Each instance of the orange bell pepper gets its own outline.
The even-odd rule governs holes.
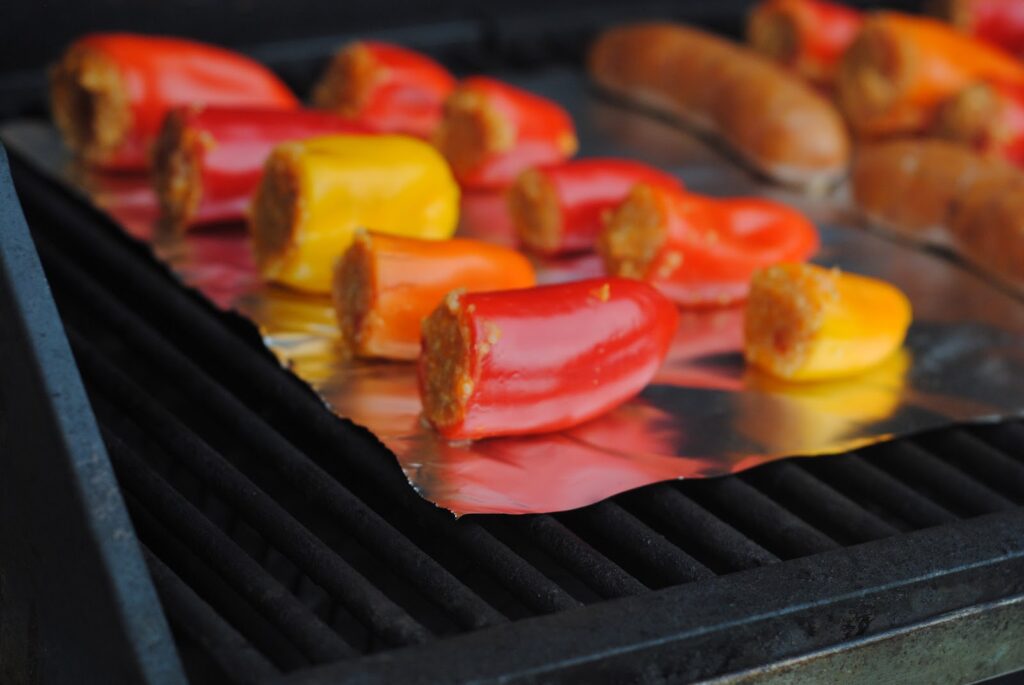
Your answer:
[[[462,81],[445,103],[443,120],[434,137],[435,143],[448,160],[459,183],[469,188],[499,188],[511,185],[519,174],[529,168],[554,164],[574,156],[578,147],[573,122],[566,111],[554,102],[494,79],[485,77],[471,77]]]
[[[807,259],[818,247],[818,237],[814,226],[798,212],[774,201],[756,198],[716,199],[699,196],[682,190],[642,185],[636,186],[625,201],[610,215],[598,243],[608,274],[647,280],[680,306],[723,305],[746,298],[751,275],[758,269],[775,263]]]
[[[333,295],[344,347],[356,356],[414,360],[420,353],[420,324],[451,290],[460,289],[468,292],[525,288],[535,284],[535,275],[530,262],[515,250],[475,240],[463,239],[433,241],[360,232],[339,262],[335,272]]]
[[[842,59],[837,82],[837,93],[840,104],[854,129],[862,135],[872,136],[921,131],[929,125],[939,104],[977,81],[1024,85],[1024,64],[1005,52],[961,33],[937,20],[888,12],[872,15],[867,19],[859,36]]]
[[[147,167],[150,148],[168,111],[176,106],[207,105],[277,109],[296,109],[300,103],[284,84],[264,66],[242,55],[214,46],[176,38],[116,33],[97,33],[77,40],[68,49],[51,72],[51,100],[54,119],[69,147],[92,165],[117,169],[141,169]]]
[[[821,0],[762,0],[750,13],[747,25],[747,40],[754,49],[770,57],[813,83],[825,87],[832,87],[839,59],[855,39],[863,21],[863,13],[846,6]]]
[[[315,105],[356,121],[377,132],[407,134],[426,139],[432,135],[441,119],[444,101],[455,87],[455,79],[444,67],[424,54],[395,45],[373,41],[358,41],[345,46],[336,53],[327,70],[314,89],[313,100]]]
[[[777,377],[794,381],[817,380],[848,376],[871,368],[893,354],[902,344],[911,320],[911,305],[906,296],[894,286],[879,280],[806,264],[779,264],[760,271],[754,275],[745,313],[745,355],[748,362]]]

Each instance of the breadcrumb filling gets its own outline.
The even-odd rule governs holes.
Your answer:
[[[375,298],[375,289],[374,266],[371,250],[371,238],[364,233],[358,234],[352,244],[338,263],[335,273],[334,285],[332,293],[340,329],[342,345],[351,353],[356,355],[365,353],[365,324]]]
[[[422,324],[423,339],[422,362],[424,366],[424,392],[422,396],[424,415],[437,428],[444,428],[460,423],[465,413],[466,404],[473,392],[474,382],[470,374],[471,340],[470,332],[461,315],[461,304],[457,293],[450,293],[442,303]]]
[[[252,204],[251,219],[252,238],[256,260],[262,265],[285,252],[291,243],[301,217],[298,151],[286,145],[274,151],[269,158]]]
[[[485,95],[469,90],[460,90],[450,96],[445,103],[445,113],[435,137],[436,145],[457,173],[471,171],[483,162],[488,156],[510,150],[515,144],[516,131],[512,124],[490,105]]]
[[[378,75],[378,63],[371,51],[358,42],[340,50],[336,53],[324,75],[314,90],[313,97],[314,104],[318,107],[331,110],[343,116],[356,116],[367,103]]]
[[[599,239],[598,248],[604,260],[607,274],[640,279],[645,277],[653,260],[664,245],[667,235],[664,212],[650,186],[638,185],[631,192],[626,201],[610,214]]]
[[[852,45],[842,63],[843,67],[839,77],[844,80],[844,87],[839,91],[848,93],[843,102],[849,111],[871,113],[885,111],[898,96],[900,88],[899,80],[902,55],[898,44],[886,33],[875,30],[865,30]]]
[[[976,84],[966,88],[940,108],[937,125],[940,133],[948,138],[973,144],[986,144],[989,124],[997,115],[998,101],[993,89],[985,84]]]
[[[201,133],[186,126],[184,117],[178,112],[172,112],[166,119],[156,143],[154,151],[154,182],[163,221],[171,227],[178,229],[184,228],[197,211],[202,194],[201,159],[205,146]]]
[[[554,252],[560,247],[562,228],[557,196],[554,188],[543,173],[535,168],[522,173],[511,189],[508,196],[509,208],[520,239],[530,249],[541,252]]]
[[[94,162],[101,162],[115,152],[127,136],[132,124],[132,118],[128,95],[117,66],[101,52],[84,47],[70,49],[51,72],[51,103],[53,116],[58,128],[73,151]]]
[[[782,264],[759,271],[753,277],[745,313],[745,354],[748,361],[784,377],[792,375],[804,364],[814,340],[820,331],[828,309],[838,301],[838,272],[817,270],[802,264]]]

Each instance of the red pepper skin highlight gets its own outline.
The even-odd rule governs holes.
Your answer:
[[[455,87],[455,79],[442,65],[424,54],[393,44],[374,41],[357,41],[344,47],[336,53],[328,69],[314,90],[313,98],[316,106],[328,109],[338,114],[358,121],[374,132],[405,134],[427,139],[433,134],[441,120],[444,101]]]
[[[266,159],[278,143],[334,133],[367,133],[365,126],[330,113],[313,110],[282,110],[229,107],[185,107],[172,110],[166,118],[155,148],[154,163],[154,182],[164,222],[176,228],[244,218],[250,198],[258,186]]]
[[[641,279],[653,285],[680,306],[721,306],[742,300],[746,297],[753,273],[763,267],[782,262],[804,261],[816,251],[819,241],[815,227],[802,214],[780,203],[758,198],[716,199],[670,189],[638,185],[610,217],[598,245],[609,274]]]
[[[446,101],[444,116],[434,138],[435,144],[448,160],[459,183],[465,188],[484,189],[504,188],[512,184],[520,173],[531,167],[546,166],[564,161],[576,153],[578,144],[572,119],[564,109],[554,102],[492,78],[478,76],[464,79]]]
[[[300,107],[297,98],[270,70],[250,58],[219,47],[183,39],[120,33],[97,33],[81,38],[71,46],[54,69],[51,89],[55,119],[71,146],[93,165],[109,169],[134,170],[147,168],[150,148],[159,131],[166,113],[173,107],[188,105],[246,106],[273,109],[294,109]]]
[[[628,279],[602,278],[525,289],[478,293],[451,293],[424,322],[422,348],[418,371],[425,416],[445,439],[458,440],[556,431],[583,423],[630,399],[644,388],[664,360],[676,330],[679,316],[674,305],[648,284]]]
[[[602,227],[604,214],[624,200],[637,183],[681,189],[683,184],[672,175],[638,162],[618,159],[581,159],[541,168],[531,169],[521,174],[509,192],[509,207],[518,236],[525,247],[536,253],[549,256],[593,250]]]

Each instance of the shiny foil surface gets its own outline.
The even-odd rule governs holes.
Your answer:
[[[746,367],[742,357],[742,307],[683,312],[673,348],[654,380],[637,398],[586,424],[559,433],[448,444],[421,421],[414,364],[391,362],[349,362],[339,354],[335,318],[330,302],[262,283],[255,270],[244,225],[202,227],[183,236],[162,234],[156,227],[155,199],[145,177],[91,175],[73,166],[50,125],[37,122],[14,123],[0,130],[4,143],[89,196],[173,268],[184,282],[202,291],[221,308],[238,310],[260,326],[266,344],[289,369],[310,384],[336,413],[370,429],[396,456],[411,484],[423,497],[457,514],[553,512],[583,506],[629,489],[666,479],[710,477],[740,471],[778,458],[834,453],[960,421],[991,420],[1024,412],[1024,303],[948,258],[861,228],[842,188],[828,197],[811,198],[768,187],[713,149],[672,125],[593,96],[579,72],[553,70],[507,79],[564,104],[577,122],[582,156],[621,156],[647,162],[677,174],[692,191],[721,196],[761,194],[802,209],[819,227],[823,244],[815,262],[885,279],[900,287],[912,301],[915,318],[904,348],[871,371],[842,381],[792,384],[776,380]],[[514,240],[501,194],[466,194],[459,234],[512,245]],[[602,274],[599,259],[589,256],[536,262],[541,282],[552,282]]]

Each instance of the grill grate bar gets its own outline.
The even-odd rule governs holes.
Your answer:
[[[1024,464],[1011,458],[983,440],[961,429],[953,429],[942,432],[941,437],[923,438],[919,441],[944,460],[962,471],[975,474],[988,485],[1020,501],[1024,501]]]
[[[140,540],[169,567],[235,629],[239,632],[279,669],[285,671],[310,665],[310,661],[296,646],[293,639],[248,600],[243,590],[179,538],[148,509],[135,493],[122,487],[127,507]],[[228,533],[233,539],[237,539],[235,531],[229,528]],[[100,404],[106,402],[100,398]]]
[[[110,400],[130,412],[140,426],[157,438],[165,451],[216,490],[274,545],[288,556],[311,579],[334,596],[369,626],[384,633],[392,625],[411,624],[412,619],[360,574],[204,442],[173,415],[147,396],[136,385],[103,359],[76,335],[72,338],[78,360],[89,379]],[[421,626],[414,634],[420,643],[431,638]]]
[[[354,656],[355,651],[269,575],[218,528],[209,521],[189,502],[166,483],[116,437],[108,431],[104,431],[105,442],[120,481],[128,489],[195,552],[208,560],[266,617],[287,634],[306,657],[315,662],[324,663]]]
[[[995,448],[1018,463],[1024,464],[1024,450],[1020,449],[1024,442],[1024,422],[1019,420],[1012,422],[976,425],[972,429],[972,434]]]
[[[916,528],[925,528],[956,521],[957,517],[944,508],[861,457],[852,454],[839,457],[822,457],[810,460],[805,466],[809,471],[826,479],[837,486],[852,491],[891,513]]]
[[[878,460],[881,467],[910,482],[916,482],[937,493],[945,500],[956,504],[972,516],[1015,508],[1015,504],[965,473],[941,460],[918,445],[905,441],[877,445],[876,450],[886,456]]]
[[[737,478],[727,478],[707,479],[701,482],[698,500],[706,496],[718,511],[735,520],[736,524],[750,532],[755,540],[784,559],[811,555],[840,547],[836,542],[750,485]],[[680,486],[685,488],[688,484],[684,482]],[[694,490],[693,495],[697,496],[698,492]]]
[[[667,585],[680,584],[715,576],[713,572],[613,501],[604,501],[581,510],[563,515],[571,522],[581,522],[589,528],[608,538],[617,548],[627,554],[635,564],[649,568]]]
[[[252,683],[266,680],[278,674],[277,669],[237,631],[220,616],[152,552],[143,545],[143,553],[165,612],[177,630],[188,634],[191,639],[200,645],[219,668],[222,676],[235,683]]]
[[[237,428],[237,433],[246,439],[252,455],[272,463],[302,491],[344,522],[361,541],[404,572],[405,576],[428,597],[435,598],[466,627],[476,628],[504,621],[504,617],[480,599],[436,562],[400,534],[375,513],[258,419],[253,417]],[[139,347],[151,351],[150,358],[166,362],[169,377],[192,386],[190,396],[203,397],[208,408],[219,415],[227,424],[250,417],[250,411],[223,389],[208,379],[186,359],[170,347],[158,350],[152,333],[127,312],[122,311],[110,321],[126,338],[137,342]],[[428,639],[428,634],[381,593],[375,591],[376,599],[364,603],[362,617],[383,637],[398,644],[421,642]],[[74,289],[83,295],[83,301],[102,296],[93,285],[82,279],[75,279]],[[267,517],[267,525],[273,525],[277,517]],[[175,436],[168,434],[164,439],[175,440]]]
[[[741,570],[780,562],[779,558],[712,514],[669,484],[658,484],[641,492],[629,493],[623,497],[630,507],[658,520],[672,529],[677,535],[698,546],[707,554],[730,570]]]
[[[477,524],[464,519],[453,526],[451,517],[435,508],[411,510],[423,501],[410,489],[399,470],[379,459],[350,459],[350,463],[369,469],[374,483],[393,504],[404,504],[415,518],[415,523],[434,535],[458,542],[462,553],[487,570],[523,604],[540,613],[550,613],[576,607],[582,604]],[[251,362],[240,375],[245,379],[264,381],[259,387],[260,404],[286,408],[290,412],[283,420],[318,433],[335,463],[340,455],[363,453],[368,445],[355,443],[343,422],[324,410],[322,406],[283,372],[268,364],[266,359],[240,341],[225,326],[203,326],[208,320],[194,312],[192,318],[183,313],[179,318],[188,322],[171,328],[176,331],[193,330],[195,340],[215,332],[217,339],[203,349],[219,352],[214,368],[226,368],[243,358]],[[354,534],[363,535],[361,541],[406,574],[413,583],[423,583],[427,592],[445,601],[459,588],[430,585],[433,577],[429,571],[439,565],[389,524],[303,455],[293,466],[301,473],[285,473],[296,478],[299,486],[327,510],[343,520],[354,519],[350,527]],[[60,289],[60,295],[74,297],[78,305],[102,318],[122,337],[134,335],[136,348],[147,350],[147,359],[183,357],[181,353],[153,331],[106,288],[95,283],[45,239],[36,239],[52,284]],[[141,268],[133,256],[124,256],[120,269],[147,282],[158,303],[140,306],[142,311],[160,311],[165,303],[171,310],[184,294],[162,281],[157,273]],[[140,288],[121,287],[117,293],[137,293]],[[92,246],[108,246],[104,241],[92,240]]]
[[[538,545],[542,549],[596,592],[604,598],[612,598],[645,593],[648,588],[619,567],[551,515],[531,515],[526,519],[528,528],[533,534],[532,538]]]
[[[574,598],[556,583],[539,571],[478,523],[464,519],[445,529],[447,535],[457,542],[476,563],[485,568],[525,605],[540,613],[553,613],[582,606],[582,602]],[[444,522],[451,523],[450,517],[435,509],[425,516],[435,531]]]
[[[898,535],[898,530],[793,463],[778,462],[754,470],[745,475],[748,480],[755,483],[762,489],[767,489],[773,494],[795,504],[794,509],[806,511],[809,518],[821,526],[825,525],[834,530],[839,531],[853,542],[863,542]]]

